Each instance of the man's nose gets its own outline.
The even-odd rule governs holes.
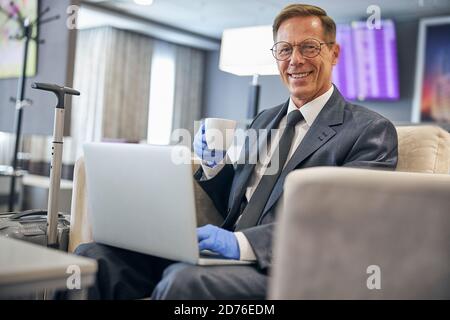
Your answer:
[[[300,48],[299,46],[294,46],[290,60],[290,64],[292,65],[301,64],[305,63],[305,59],[301,53]]]

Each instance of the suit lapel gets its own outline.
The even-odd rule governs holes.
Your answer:
[[[319,149],[335,135],[336,131],[331,126],[339,125],[343,123],[343,120],[345,101],[335,86],[334,88],[334,92],[317,117],[300,144],[286,165],[277,182],[266,205],[261,218],[269,211],[282,194],[284,181],[287,175],[304,161],[308,157]]]

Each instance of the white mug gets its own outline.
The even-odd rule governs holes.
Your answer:
[[[205,118],[205,132],[206,142],[209,149],[223,150],[227,150],[230,146],[233,140],[234,134],[236,129],[237,123],[235,120],[224,119],[218,118]]]

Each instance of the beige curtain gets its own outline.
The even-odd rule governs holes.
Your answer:
[[[7,165],[7,166],[11,165],[12,160],[14,151],[15,135],[11,133],[4,132],[0,132],[0,165]]]
[[[151,63],[152,56],[153,40],[147,37],[129,32],[108,27],[82,30],[78,34],[74,80],[74,87],[81,92],[81,96],[73,100],[71,129],[72,133],[72,150],[74,158],[78,158],[82,153],[82,146],[84,142],[106,139],[118,139],[128,141],[139,141],[146,138],[147,134],[148,105],[149,99]]]
[[[193,137],[194,131],[194,121],[200,120],[202,108],[203,85],[205,58],[205,52],[197,49],[181,46],[176,46],[176,65],[174,107],[172,128],[175,129],[181,128],[188,129]]]

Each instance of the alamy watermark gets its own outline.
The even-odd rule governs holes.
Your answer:
[[[80,7],[76,5],[72,5],[67,7],[66,12],[68,16],[66,20],[66,25],[69,30],[72,30],[77,28],[77,25],[78,15]]]
[[[366,21],[367,28],[370,30],[377,29],[381,29],[381,9],[379,5],[372,4],[367,7],[366,12],[369,16]],[[66,10],[67,15],[66,25],[69,30],[77,29],[77,24],[79,9],[80,11],[80,6],[76,5],[69,5]]]
[[[377,5],[371,5],[367,7],[366,13],[370,15],[367,19],[366,21],[366,25],[369,30],[377,29],[377,30],[381,29],[381,8]]]
[[[381,268],[377,265],[371,265],[367,267],[366,272],[366,273],[371,275],[367,278],[366,284],[368,289],[371,290],[381,290]]]
[[[272,175],[277,173],[280,165],[280,157],[278,145],[275,139],[281,137],[283,129],[253,129],[251,128],[246,130],[242,129],[230,129],[222,130],[212,129],[208,130],[209,138],[207,142],[207,146],[214,146],[215,153],[208,155],[208,159],[203,158],[199,155],[195,153],[197,159],[228,163],[235,165],[248,164],[259,164],[265,168],[264,175]],[[192,137],[190,131],[186,129],[177,129],[172,132],[171,137],[172,143],[179,147],[173,149],[171,155],[172,162],[177,165],[192,163],[192,149],[191,145]],[[223,152],[219,151],[226,151],[226,158],[223,157]]]
[[[80,290],[81,288],[81,270],[79,266],[77,265],[69,265],[66,270],[66,274],[70,274],[69,275],[66,281],[66,286],[68,290]]]

